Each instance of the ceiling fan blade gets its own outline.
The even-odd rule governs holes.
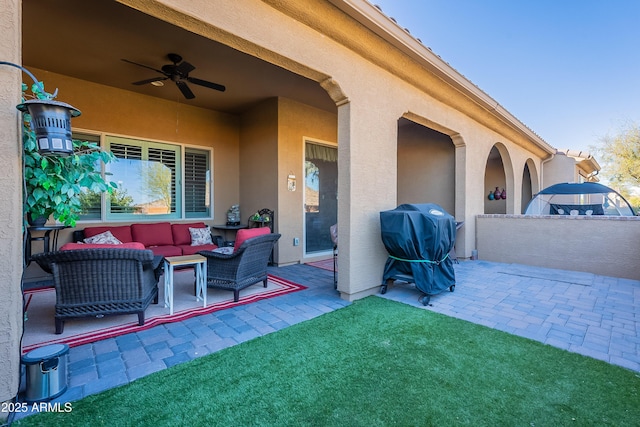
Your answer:
[[[176,80],[176,84],[186,99],[191,99],[195,98],[195,96],[186,83],[183,81],[178,80],[177,82]]]
[[[185,79],[192,83],[198,85],[223,92],[226,90],[226,87],[223,85],[191,77],[188,77]]]
[[[189,72],[193,71],[195,68],[193,65],[185,61],[176,66],[178,70],[183,76],[187,76]]]
[[[138,66],[149,69],[155,71],[164,75],[165,73],[162,71],[152,67],[142,64],[137,63],[126,59],[121,59],[122,61]]]
[[[166,80],[169,78],[167,77],[155,77],[157,78],[152,78],[139,81],[131,83],[134,85],[143,85],[154,82]]]

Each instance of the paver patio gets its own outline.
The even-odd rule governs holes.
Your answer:
[[[447,291],[433,297],[429,306],[423,306],[418,299],[420,294],[413,285],[396,282],[382,297],[487,326],[601,360],[640,372],[640,281],[600,276],[586,273],[480,261],[464,261],[455,266],[457,285],[453,293]],[[270,267],[269,273],[307,286],[305,290],[189,319],[182,322],[162,325],[144,331],[71,348],[68,355],[68,390],[53,402],[69,402],[124,384],[158,371],[287,327],[348,305],[333,288],[333,272],[302,264],[284,267]]]

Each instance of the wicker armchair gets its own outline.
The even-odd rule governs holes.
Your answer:
[[[158,283],[162,270],[162,257],[153,255],[152,250],[122,249],[110,248],[108,249],[87,249],[60,251],[36,254],[32,258],[46,271],[52,273],[56,291],[55,322],[56,334],[62,334],[65,319],[80,317],[92,317],[106,315],[137,313],[139,326],[144,324],[144,312],[151,302],[158,303]]]
[[[247,239],[241,245],[233,254],[225,254],[209,251],[200,251],[199,254],[207,258],[207,287],[233,290],[235,303],[239,300],[239,291],[245,288],[262,281],[264,287],[267,287],[267,267],[272,249],[281,235],[277,234],[267,234]]]

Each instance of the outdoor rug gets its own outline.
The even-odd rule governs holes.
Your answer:
[[[333,259],[326,259],[328,260],[324,260],[312,262],[308,262],[305,264],[315,267],[331,271],[333,271],[334,268]],[[337,269],[337,264],[336,266],[336,271]]]
[[[24,298],[26,309],[22,347],[23,353],[44,345],[59,343],[63,343],[73,347],[129,333],[145,330],[162,324],[182,321],[192,317],[206,314],[306,289],[306,287],[281,278],[269,275],[267,288],[263,288],[262,281],[241,291],[239,302],[233,302],[233,292],[215,289],[208,289],[207,298],[207,306],[203,307],[203,301],[196,301],[194,293],[194,277],[193,268],[174,272],[174,315],[169,315],[169,308],[164,306],[164,275],[159,280],[159,303],[150,305],[145,312],[145,324],[139,327],[137,314],[116,315],[99,318],[91,317],[65,320],[63,333],[56,336],[54,321],[55,290],[51,288],[32,289],[24,291]]]

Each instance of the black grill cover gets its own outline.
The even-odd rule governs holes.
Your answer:
[[[398,279],[398,275],[409,275],[413,277],[413,281],[418,289],[427,294],[437,294],[455,284],[455,274],[452,261],[448,255],[455,243],[456,229],[455,219],[437,204],[403,204],[392,210],[380,212],[381,234],[383,243],[390,256],[386,262],[383,277],[383,284],[388,279]]]

